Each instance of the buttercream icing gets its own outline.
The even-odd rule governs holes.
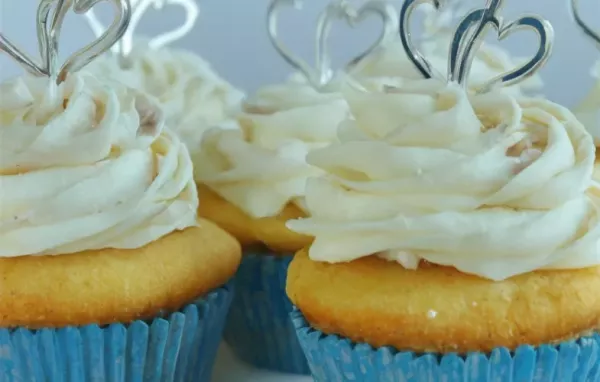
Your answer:
[[[154,101],[138,92],[104,79],[100,80],[86,73],[72,74],[55,89],[56,96],[49,96],[47,78],[20,77],[0,85],[0,179],[0,257],[31,255],[57,255],[104,248],[119,248],[128,249],[141,247],[173,231],[196,225],[198,198],[193,176],[192,163],[185,145],[171,132],[164,128],[164,117]]]
[[[166,115],[167,125],[178,134],[192,153],[198,149],[204,130],[221,123],[234,124],[233,115],[237,113],[244,95],[216,74],[209,63],[193,53],[182,50],[164,48],[157,50],[147,49],[143,43],[138,43],[128,58],[129,68],[120,68],[118,57],[111,55],[103,56],[91,64],[87,70],[102,76],[109,76],[129,86],[151,94],[159,100]]]
[[[277,215],[289,202],[303,208],[305,185],[307,177],[321,174],[321,170],[307,164],[305,159],[307,154],[315,149],[324,147],[336,139],[337,125],[349,116],[348,105],[339,92],[319,92],[305,82],[293,80],[282,84],[264,87],[246,102],[244,111],[239,117],[240,129],[215,128],[206,133],[199,151],[194,155],[195,177],[253,218],[259,218]]]
[[[345,90],[354,118],[340,124],[339,142],[308,154],[308,162],[327,173],[307,181],[306,201],[309,218],[289,221],[287,226],[294,231],[316,237],[309,254],[314,261],[345,262],[375,254],[413,269],[423,260],[455,268],[496,281],[541,268],[577,268],[600,264],[598,245],[600,229],[598,204],[586,191],[592,184],[594,149],[590,135],[568,110],[547,100],[518,97],[500,91],[470,96],[459,85],[433,80],[412,81],[399,90],[384,92],[361,92],[351,88]]]

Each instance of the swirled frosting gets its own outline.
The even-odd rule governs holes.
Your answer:
[[[302,208],[307,177],[321,174],[321,170],[307,164],[305,158],[310,151],[327,145],[336,139],[336,130],[339,123],[348,117],[348,105],[340,93],[320,93],[304,82],[291,81],[283,84],[265,87],[247,102],[244,113],[239,117],[241,129],[227,129],[219,128],[207,131],[200,149],[194,157],[196,179],[209,187],[253,218],[276,216],[289,202]]]
[[[447,85],[436,80],[421,80],[394,92],[380,93],[347,91],[347,98],[355,119],[344,122],[339,129],[340,142],[308,154],[308,162],[326,172],[324,176],[311,179],[307,182],[306,201],[310,218],[290,221],[287,227],[298,232],[316,237],[309,253],[312,259],[331,263],[344,262],[375,254],[412,269],[417,268],[421,260],[456,268],[464,272],[495,280],[500,280],[541,268],[578,268],[600,264],[599,242],[600,228],[598,204],[586,191],[592,183],[594,148],[590,135],[568,110],[546,100],[517,98],[501,91],[469,97],[459,85]]]
[[[193,177],[192,163],[185,145],[169,131],[163,130],[164,120],[159,108],[144,95],[114,83],[82,73],[71,75],[50,94],[47,78],[19,78],[0,85],[0,174],[0,258],[30,255],[57,255],[104,248],[119,248],[128,249],[141,247],[173,231],[196,225],[198,198]]]
[[[138,44],[129,57],[131,68],[123,69],[119,66],[119,62],[115,56],[104,56],[91,64],[89,70],[102,76],[110,76],[129,86],[151,94],[159,100],[166,115],[167,126],[179,134],[192,153],[198,149],[204,131],[215,125],[223,123],[229,124],[233,123],[232,115],[238,112],[243,94],[217,75],[208,63],[193,53],[182,50],[168,49],[153,50],[145,48],[143,44]]]
[[[581,103],[574,108],[574,113],[583,124],[593,137],[596,147],[600,147],[600,62],[597,62],[592,70],[592,77],[596,79],[596,82],[590,91]]]

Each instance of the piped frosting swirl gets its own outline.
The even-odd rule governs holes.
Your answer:
[[[413,82],[396,91],[380,92],[361,92],[348,88],[346,94],[355,120],[348,120],[340,127],[338,144],[310,153],[307,161],[327,174],[307,181],[306,201],[310,218],[288,222],[288,227],[300,233],[316,236],[309,254],[314,261],[343,262],[374,254],[414,269],[424,260],[495,280],[500,280],[540,268],[577,268],[600,264],[600,255],[597,248],[600,232],[598,204],[589,191],[594,160],[594,148],[591,137],[568,110],[547,100],[518,98],[500,91],[479,95],[469,95],[457,84],[447,84],[434,79]]]
[[[48,80],[44,78],[19,78],[0,85],[0,99],[10,101],[0,104],[0,233],[0,257],[31,255],[57,255],[104,248],[139,248],[173,231],[196,225],[198,198],[193,178],[192,163],[185,145],[169,130],[163,129],[164,119],[156,103],[144,95],[120,85],[83,73],[72,74],[58,86],[56,97],[48,95]]]

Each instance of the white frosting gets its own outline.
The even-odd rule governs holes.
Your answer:
[[[168,126],[179,134],[191,152],[197,150],[204,131],[210,127],[223,123],[233,123],[231,116],[239,111],[239,106],[244,95],[217,75],[206,61],[190,52],[172,49],[151,50],[143,47],[142,43],[130,55],[131,68],[122,70],[115,56],[104,56],[92,63],[88,70],[103,76],[110,76],[132,87],[151,94],[159,100],[165,112]]]
[[[591,137],[569,111],[546,100],[515,98],[507,93],[499,92],[470,97],[457,85],[447,85],[436,80],[421,80],[397,93],[363,93],[349,89],[347,98],[355,119],[341,124],[339,135],[341,142],[309,154],[308,162],[326,171],[327,175],[308,180],[306,201],[310,218],[287,222],[289,229],[316,237],[309,253],[312,259],[332,263],[349,261],[374,254],[400,263],[408,268],[416,268],[422,259],[494,280],[499,280],[541,268],[577,268],[600,264],[598,206],[586,192],[591,183],[595,149]]]
[[[348,105],[339,93],[320,93],[305,83],[293,82],[263,88],[246,104],[246,112],[239,117],[241,130],[225,129],[221,128],[207,131],[200,149],[194,157],[196,179],[205,184],[253,218],[259,218],[277,215],[290,202],[302,207],[307,177],[321,174],[321,170],[306,164],[306,154],[315,149],[324,147],[336,139],[336,132],[338,124],[349,116]]]
[[[196,225],[198,198],[193,178],[192,164],[186,147],[169,131],[163,130],[164,120],[160,111],[147,97],[117,84],[97,79],[87,74],[72,74],[56,90],[56,97],[49,97],[47,78],[20,78],[0,85],[0,99],[11,101],[0,104],[0,257],[31,255],[57,255],[104,248],[139,248],[173,231]]]
[[[363,60],[350,72],[355,77],[399,77],[409,79],[423,79],[421,75],[409,60],[398,37]],[[469,87],[478,87],[497,76],[515,68],[517,64],[522,63],[523,59],[512,59],[506,51],[496,46],[483,44],[477,52],[470,71],[469,80]],[[450,44],[450,38],[447,33],[436,37],[427,42],[422,44],[421,51],[431,65],[438,73],[440,78],[445,78],[448,65],[448,55]],[[531,92],[538,91],[542,86],[541,78],[537,74],[517,85],[503,88],[503,91],[517,95],[523,92]]]
[[[574,108],[574,112],[577,117],[583,124],[593,137],[596,147],[600,146],[600,61],[597,62],[592,70],[592,77],[596,80],[592,88],[582,102]]]

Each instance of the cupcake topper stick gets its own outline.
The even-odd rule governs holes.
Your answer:
[[[311,85],[320,90],[325,90],[333,79],[335,73],[333,69],[327,45],[330,30],[334,21],[341,20],[354,27],[371,15],[376,16],[382,20],[383,30],[375,42],[365,51],[353,59],[347,64],[345,69],[349,69],[371,52],[386,42],[395,34],[397,19],[395,8],[383,0],[370,0],[358,9],[354,9],[344,0],[340,0],[329,4],[320,15],[317,25],[316,40],[316,64],[314,68],[290,51],[280,40],[278,36],[278,15],[282,7],[291,6],[300,10],[303,4],[302,0],[272,0],[267,11],[267,24],[269,37],[274,47],[286,62],[304,75]]]
[[[503,6],[503,0],[488,0],[484,8],[474,10],[467,14],[459,24],[453,36],[449,52],[447,81],[452,82],[457,82],[466,88],[469,72],[477,50],[480,46],[489,27],[495,28],[499,40],[502,40],[514,33],[523,30],[533,30],[537,34],[539,41],[538,49],[533,57],[522,65],[508,72],[492,78],[475,90],[479,92],[487,92],[499,85],[509,86],[520,82],[532,75],[546,62],[551,53],[554,34],[553,29],[549,22],[537,16],[531,15],[523,16],[512,22],[506,23],[498,14]],[[402,43],[409,58],[425,78],[433,78],[432,67],[418,50],[413,46],[408,26],[409,17],[416,6],[428,0],[406,0],[402,7],[400,19],[400,34]],[[441,8],[440,0],[429,0],[437,9]]]
[[[182,25],[173,30],[158,35],[154,37],[148,42],[148,46],[152,49],[159,49],[176,41],[188,34],[193,28],[198,18],[200,12],[199,7],[194,0],[131,0],[132,15],[129,27],[119,42],[113,46],[112,52],[118,56],[120,64],[123,68],[127,68],[131,66],[130,56],[133,49],[133,41],[137,27],[146,12],[152,7],[157,10],[163,9],[165,5],[173,4],[181,6],[185,12],[185,19]],[[106,29],[91,9],[85,16],[91,29],[96,36],[100,36]]]
[[[579,0],[571,0],[570,5],[572,16],[575,22],[579,27],[583,33],[591,39],[596,44],[599,49],[600,47],[600,35],[597,33],[583,21],[579,9]]]
[[[31,74],[35,76],[43,76],[47,74],[43,67],[37,63],[26,54],[22,52],[22,50],[16,46],[2,34],[0,32],[0,51],[4,52],[10,56],[26,71]]]
[[[397,38],[398,22],[398,15],[395,7],[384,1],[376,0],[378,1],[368,1],[358,10],[348,7],[347,13],[350,17],[349,22],[351,26],[356,26],[366,18],[370,14],[376,14],[382,21],[383,25],[383,29],[377,41],[368,49],[350,61],[345,70],[347,70],[353,67],[378,48],[386,45]]]
[[[42,63],[38,64],[25,53],[19,49],[4,36],[0,33],[0,50],[4,51],[28,72],[37,76],[49,76],[54,87],[66,79],[67,75],[81,69],[96,57],[109,49],[122,36],[126,29],[130,18],[130,8],[127,0],[108,0],[117,8],[116,16],[111,25],[99,38],[73,54],[60,66],[58,60],[59,38],[65,16],[71,7],[75,13],[81,14],[86,12],[102,0],[41,0],[38,7],[37,16],[37,29],[38,45]]]

